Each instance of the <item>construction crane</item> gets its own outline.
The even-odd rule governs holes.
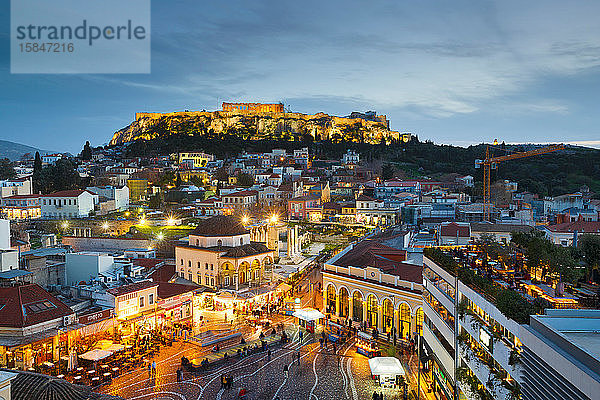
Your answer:
[[[490,147],[489,144],[486,148],[486,155],[484,160],[475,160],[475,168],[479,168],[483,166],[483,192],[484,202],[483,206],[484,210],[484,221],[490,221],[491,205],[491,170],[496,169],[500,162],[523,158],[544,154],[564,149],[565,145],[553,145],[540,148],[529,151],[515,153],[501,156],[493,157],[490,154]],[[495,140],[493,145],[497,145],[497,140]]]

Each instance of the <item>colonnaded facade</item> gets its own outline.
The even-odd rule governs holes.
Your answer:
[[[377,329],[380,333],[393,335],[394,331],[401,338],[411,338],[415,332],[421,333],[423,325],[422,288],[422,266],[414,265],[406,262],[406,252],[385,245],[375,238],[364,240],[347,248],[325,263],[323,271],[323,288],[324,312],[340,318],[352,320],[354,325]]]

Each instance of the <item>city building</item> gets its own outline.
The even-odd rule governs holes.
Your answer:
[[[554,243],[563,246],[571,246],[576,245],[577,237],[586,234],[600,235],[600,221],[587,221],[579,220],[572,222],[567,222],[543,227],[546,237]]]
[[[223,195],[222,196],[223,207],[231,209],[235,211],[241,211],[246,210],[250,208],[256,204],[258,200],[258,192],[255,190],[243,190],[241,191],[235,191],[235,192]]]
[[[320,197],[316,195],[305,195],[292,198],[287,201],[288,215],[289,219],[295,219],[302,220],[309,219],[311,213],[321,215],[322,211],[320,207]]]
[[[32,219],[41,217],[40,194],[27,194],[25,195],[15,195],[6,197],[2,197],[1,201],[2,213],[3,216],[8,219]]]
[[[203,168],[207,166],[209,162],[214,161],[214,155],[208,154],[201,152],[186,152],[182,153],[178,153],[178,161],[180,165],[192,169]]]
[[[159,283],[149,281],[142,281],[127,285],[120,286],[106,290],[106,294],[97,300],[100,305],[114,308],[114,313],[118,320],[130,320],[145,314],[153,313],[156,311],[158,298],[158,289]]]
[[[102,211],[126,211],[129,207],[129,187],[127,186],[118,187],[112,186],[103,186],[99,187],[88,187],[85,189],[99,197],[99,206]]]
[[[0,180],[0,197],[2,198],[14,196],[32,195],[32,179],[30,175],[26,177],[12,179]]]
[[[216,216],[201,222],[189,236],[188,244],[175,246],[176,271],[179,276],[197,284],[211,288],[229,288],[237,290],[241,287],[252,286],[258,286],[265,282],[264,269],[273,263],[275,253],[264,244],[251,241],[249,230],[245,228],[237,218],[230,216]]]
[[[25,369],[44,362],[58,360],[59,356],[59,343],[57,334],[59,330],[72,324],[75,319],[75,313],[69,306],[36,284],[27,284],[18,286],[0,287],[0,306],[2,318],[0,318],[0,366],[11,368]]]
[[[65,190],[41,196],[41,217],[50,219],[65,218],[77,218],[88,217],[94,210],[94,205],[97,201],[98,196],[86,190]]]
[[[572,310],[550,309],[545,311],[545,315],[531,315],[529,325],[524,325],[521,334],[523,349],[521,360],[523,368],[522,398],[528,400],[562,399],[567,400],[590,400],[600,398],[600,310]]]
[[[406,339],[421,333],[423,324],[422,291],[422,267],[408,262],[406,251],[385,245],[382,238],[374,237],[349,246],[325,263],[323,269],[323,290],[324,312],[343,319],[350,319],[355,325],[376,330],[381,333]]]
[[[432,260],[437,257],[452,260],[438,249],[428,249],[423,260],[423,305],[424,311],[423,338],[429,362],[428,368],[435,393],[437,399],[455,399],[465,395],[469,398],[478,398],[480,390],[485,392],[485,396],[500,400],[514,398],[522,381],[522,365],[514,361],[523,349],[520,341],[522,326],[499,310],[488,294],[483,294],[474,285],[465,284],[446,269],[449,261]]]
[[[42,162],[45,164],[53,164],[57,161],[64,158],[64,155],[59,153],[56,153],[52,154],[47,154],[42,156]]]
[[[442,222],[439,229],[439,233],[438,237],[439,245],[443,246],[450,245],[457,245],[462,246],[466,245],[470,242],[471,238],[471,228],[469,223],[446,222]]]
[[[148,180],[144,179],[127,179],[127,186],[129,189],[129,197],[130,201],[134,202],[138,202],[146,199],[148,192]]]
[[[114,264],[114,257],[106,253],[92,252],[80,252],[76,253],[67,253],[65,267],[67,284],[72,285],[76,285],[82,282],[88,282],[93,279],[97,279],[99,275],[112,269]]]

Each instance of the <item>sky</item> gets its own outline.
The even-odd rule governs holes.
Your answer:
[[[507,143],[572,143],[600,147],[600,1],[407,1],[308,0],[296,1],[222,1],[152,0],[151,74],[11,74],[9,48],[10,13],[7,0],[3,0],[0,15],[0,138],[50,150],[79,152],[87,139],[94,145],[106,144],[117,130],[129,125],[138,111],[218,110],[222,101],[283,102],[295,112],[310,113],[322,112],[343,116],[353,111],[374,110],[389,117],[392,130],[417,134],[421,140],[465,146],[498,139]]]

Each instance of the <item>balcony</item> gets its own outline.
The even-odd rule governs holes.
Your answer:
[[[435,335],[425,323],[423,326],[423,338],[427,344],[428,344],[436,358],[437,358],[451,379],[451,380],[455,380],[454,371],[454,360],[452,356],[448,353],[442,344]]]
[[[454,308],[454,303],[450,296],[441,290],[430,280],[427,277],[423,276],[424,283],[427,289],[452,315],[455,315]]]
[[[459,353],[462,360],[466,364],[473,374],[486,389],[489,394],[494,398],[499,400],[503,400],[512,398],[511,390],[504,386],[505,381],[498,378],[486,363],[475,354],[470,348],[460,344],[459,349]],[[467,395],[471,399],[479,399],[479,395],[471,393],[471,388],[463,380],[459,380],[460,387]]]
[[[488,351],[482,344],[482,346],[501,366],[512,377],[520,383],[522,374],[521,365],[518,363],[510,365],[509,361],[512,350],[512,346],[502,338],[492,336],[491,340],[493,341],[492,351]],[[484,326],[488,329],[486,330],[491,333],[491,328],[478,318],[470,314],[466,313],[461,319],[459,316],[459,325],[472,336],[471,337],[478,341],[480,336],[479,327]]]
[[[429,304],[424,300],[423,307],[424,313],[431,321],[435,326],[442,334],[444,336],[448,343],[454,343],[454,338],[453,327],[451,328]]]

